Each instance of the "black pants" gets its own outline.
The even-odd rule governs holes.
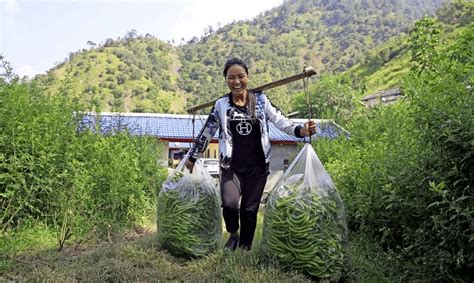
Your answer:
[[[257,220],[257,215],[261,199],[268,175],[266,168],[258,168],[234,169],[228,170],[221,168],[221,193],[223,212],[223,216],[226,226],[227,232],[232,233],[239,231],[239,212],[240,214],[240,241],[239,246],[250,250],[253,241]],[[240,201],[240,209],[239,206],[239,199]]]

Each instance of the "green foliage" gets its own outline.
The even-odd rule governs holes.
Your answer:
[[[427,141],[426,147],[431,149],[423,169],[431,173],[424,179],[420,181],[420,186],[430,190],[423,200],[431,217],[432,221],[421,225],[416,231],[430,231],[429,234],[407,237],[409,241],[416,242],[421,239],[433,243],[439,243],[433,248],[429,248],[419,242],[406,251],[409,256],[413,255],[426,254],[425,264],[434,266],[440,270],[455,270],[460,274],[467,275],[468,265],[474,261],[473,255],[474,245],[471,233],[474,221],[473,197],[472,188],[474,181],[474,98],[472,87],[474,80],[473,66],[474,62],[474,51],[472,47],[474,43],[474,24],[471,24],[461,35],[461,40],[451,49],[449,53],[435,61],[436,68],[416,76],[408,77],[406,83],[406,92],[413,102],[413,109],[416,125],[421,134],[421,139]],[[456,239],[449,242],[445,239]]]
[[[351,134],[351,139],[335,142],[320,141],[316,146],[326,168],[333,178],[346,204],[351,229],[361,231],[381,244],[385,249],[394,251],[400,259],[414,264],[412,269],[406,269],[401,277],[407,280],[422,280],[455,281],[459,280],[472,281],[471,265],[473,261],[474,246],[472,236],[474,217],[472,186],[474,182],[473,154],[474,134],[474,96],[472,92],[473,78],[473,43],[474,25],[470,24],[463,32],[448,52],[432,57],[431,67],[419,72],[412,72],[404,79],[403,88],[408,98],[390,107],[382,107],[369,110],[363,109],[356,113],[347,127]]]
[[[57,234],[55,230],[43,223],[26,222],[22,224],[22,227],[17,229],[12,230],[7,233],[0,234],[0,260],[0,274],[4,270],[8,268],[8,261],[3,261],[2,256],[17,255],[26,252],[35,252],[46,249],[53,249],[57,244]]]
[[[156,163],[161,150],[154,139],[132,137],[124,133],[107,136],[100,135],[90,131],[81,131],[76,127],[83,116],[74,108],[71,96],[65,90],[69,88],[66,80],[60,95],[47,96],[32,85],[14,79],[10,82],[3,79],[0,84],[0,213],[1,232],[7,234],[24,225],[35,222],[44,224],[57,231],[60,247],[71,236],[78,241],[91,230],[106,233],[112,229],[124,227],[139,222],[154,209],[156,191],[160,186],[165,173]]]
[[[438,56],[435,48],[439,45],[440,35],[440,29],[435,26],[435,19],[426,17],[415,23],[415,27],[411,30],[410,37],[410,49],[412,53],[411,61],[415,64],[412,67],[412,69],[420,73],[426,70],[434,69],[436,61],[436,56]]]
[[[454,25],[459,25],[461,26],[468,25],[473,22],[474,18],[474,14],[472,12],[474,8],[474,2],[467,0],[452,0],[444,2],[442,6],[436,11],[436,18],[440,21],[447,24]]]
[[[337,123],[343,125],[349,121],[355,108],[353,100],[357,93],[357,91],[352,88],[350,79],[344,76],[326,75],[321,77],[315,82],[311,80],[308,81],[309,87],[308,98],[305,92],[299,93],[292,98],[293,109],[299,112],[299,117],[305,118],[309,117],[309,112],[308,103],[311,107],[311,118],[331,119],[335,120]]]

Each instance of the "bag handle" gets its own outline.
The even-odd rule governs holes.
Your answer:
[[[306,102],[308,109],[308,123],[311,119],[312,113],[312,107],[310,99],[309,88],[309,76],[304,78],[303,77],[304,89],[304,90],[306,98]],[[308,139],[308,143],[311,144],[311,134],[310,132]]]

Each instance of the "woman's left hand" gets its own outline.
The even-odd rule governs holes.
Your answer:
[[[309,120],[309,121],[305,123],[303,128],[301,128],[300,133],[301,136],[307,137],[316,133],[316,124],[314,120]]]

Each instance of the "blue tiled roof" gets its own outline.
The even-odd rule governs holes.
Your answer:
[[[103,113],[95,114],[89,113],[84,116],[80,128],[99,129],[104,134],[109,134],[121,131],[126,130],[133,135],[144,135],[157,137],[163,139],[180,141],[189,140],[198,135],[207,117],[201,116],[196,116],[194,122],[194,135],[193,132],[193,117],[189,115],[160,114],[144,113]],[[331,120],[316,120],[317,132],[312,138],[318,138],[322,137],[335,138],[342,134],[349,134]],[[273,142],[295,142],[304,140],[286,134],[279,130],[270,122],[270,140]],[[301,125],[306,121],[303,119],[291,119]],[[214,138],[217,139],[217,132]]]

